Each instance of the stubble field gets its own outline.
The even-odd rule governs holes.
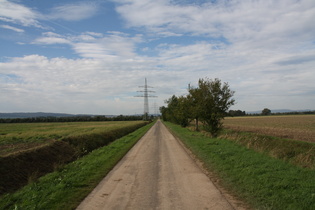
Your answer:
[[[260,134],[278,137],[304,141],[311,142],[315,143],[315,115],[287,115],[285,116],[273,116],[239,117],[229,117],[225,118],[224,122],[224,127],[230,129],[237,131],[241,131],[252,132]]]

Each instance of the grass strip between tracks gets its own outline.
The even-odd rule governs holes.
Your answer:
[[[89,154],[65,166],[54,172],[42,177],[37,181],[26,186],[20,190],[14,193],[5,195],[0,198],[0,209],[75,209],[80,203],[96,186],[130,149],[152,126],[155,123],[151,123],[113,142],[109,145],[93,151]]]
[[[170,129],[172,133],[182,140],[185,145],[204,163],[206,167],[220,177],[220,184],[239,198],[255,209],[315,209],[315,170],[299,167],[278,159],[273,158],[265,154],[259,153],[228,140],[211,138],[201,133],[195,132],[171,123],[164,122],[166,126]]]

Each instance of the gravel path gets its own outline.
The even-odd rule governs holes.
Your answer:
[[[187,153],[183,147],[159,120],[100,183],[94,190],[80,205],[77,209],[84,209],[88,210],[95,209],[162,209],[178,209],[185,210],[198,209],[225,210],[234,209],[225,196],[221,193]]]

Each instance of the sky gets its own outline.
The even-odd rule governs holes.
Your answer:
[[[187,94],[188,84],[196,87],[200,78],[218,79],[229,84],[231,90],[235,91],[234,98],[236,103],[231,110],[254,111],[265,109],[315,109],[315,0],[149,0],[65,0],[61,1],[45,0],[0,0],[0,112],[53,112],[75,114],[124,114],[143,114],[143,98],[134,96],[142,94],[145,77],[148,82],[150,94],[157,97],[148,98],[150,114],[158,113],[158,107],[166,105],[164,101],[174,95],[178,96]]]

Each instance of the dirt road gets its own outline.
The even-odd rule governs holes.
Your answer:
[[[234,209],[231,205],[210,180],[202,171],[179,143],[159,120],[101,182],[94,190],[80,205],[77,209],[84,209],[88,210],[95,209],[162,209],[200,209],[223,210]]]

